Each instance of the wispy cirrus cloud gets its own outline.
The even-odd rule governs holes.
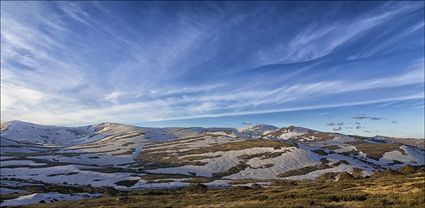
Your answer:
[[[333,128],[333,131],[338,131],[342,130],[342,127],[337,127]]]
[[[357,11],[358,15],[346,16],[345,11],[350,8],[349,2],[338,7],[330,3],[325,7],[310,8],[311,16],[303,16],[287,8],[294,6],[302,10],[308,8],[294,3],[275,2],[270,5],[258,2],[236,3],[221,3],[183,2],[174,4],[163,2],[142,3],[82,2],[1,2],[1,115],[2,121],[17,119],[54,124],[74,124],[110,121],[129,123],[148,121],[242,115],[327,108],[388,102],[423,98],[423,56],[416,50],[423,45],[423,40],[415,36],[423,26],[423,20],[406,14],[423,10],[423,3],[408,4],[395,2],[370,5],[367,10]],[[388,36],[373,43],[363,44],[367,39],[376,36],[373,32],[378,27],[388,27]],[[393,45],[393,53],[413,53],[396,59],[392,56],[384,57],[382,51]],[[404,36],[418,41],[408,49],[395,43],[406,41]],[[406,21],[392,26],[391,21],[401,18]],[[332,15],[322,17],[329,9],[333,11]],[[423,108],[423,103],[411,108]],[[316,8],[323,12],[315,13]]]
[[[325,124],[328,126],[342,126],[345,124],[343,122],[339,122],[335,123],[336,122],[333,122]]]
[[[365,115],[360,115],[358,116],[353,116],[352,119],[363,120],[363,119],[376,120],[381,120],[385,118],[377,117],[373,117]]]
[[[270,53],[272,57],[280,59],[279,63],[305,62],[324,57],[329,55],[340,47],[345,47],[350,44],[362,35],[366,35],[372,29],[401,15],[405,15],[419,9],[421,4],[413,4],[399,3],[396,10],[395,5],[387,4],[376,8],[368,13],[360,15],[353,20],[347,21],[342,20],[338,22],[332,21],[313,21],[308,24],[295,36],[289,41],[277,45],[272,52],[260,52],[260,58],[266,60],[270,60]],[[368,57],[378,53],[383,49],[391,45],[395,38],[391,37],[392,39],[379,43],[371,49],[370,46],[367,52],[359,53],[362,55],[351,56],[348,58],[352,59]],[[398,40],[423,27],[423,23],[418,23],[401,32],[396,37]],[[274,58],[271,62],[277,62]]]

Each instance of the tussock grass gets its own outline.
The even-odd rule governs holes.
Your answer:
[[[165,167],[174,167],[188,165],[205,165],[205,163],[199,160],[212,158],[220,156],[204,156],[198,154],[213,153],[223,151],[229,151],[242,150],[250,148],[261,147],[271,147],[275,149],[280,149],[286,147],[290,147],[293,145],[267,139],[252,139],[250,140],[245,140],[225,143],[221,144],[217,144],[205,147],[201,147],[194,149],[183,151],[176,151],[172,153],[157,149],[153,150],[146,150],[141,153],[138,157],[139,160],[145,163],[144,169],[151,169]],[[268,154],[256,155],[256,156],[265,158],[276,157],[282,154],[282,153],[273,154],[273,153]]]
[[[336,145],[326,145],[328,146],[324,146],[321,148],[332,150],[336,150],[342,148],[340,146]]]
[[[277,141],[265,139],[253,139],[251,140],[247,140],[232,142],[224,143],[206,147],[202,147],[197,149],[191,150],[184,152],[184,154],[198,154],[215,152],[222,151],[228,151],[241,150],[258,147],[272,147],[276,149],[280,149],[284,147],[290,147],[294,145],[292,145]]]
[[[404,153],[404,151],[399,148],[402,145],[398,144],[376,143],[361,143],[359,144],[355,144],[355,147],[362,152],[366,154],[366,156],[372,159],[379,160],[386,152],[390,152],[396,150],[400,151],[400,152]]]
[[[392,175],[380,176],[363,179],[359,179],[341,180],[337,182],[314,180],[316,181],[301,181],[294,183],[287,181],[284,183],[276,183],[270,188],[255,189],[246,187],[239,187],[223,189],[205,189],[205,187],[199,187],[195,192],[193,187],[184,189],[164,190],[149,190],[133,191],[128,193],[128,199],[125,201],[116,201],[117,197],[105,197],[94,199],[86,199],[77,201],[57,202],[50,204],[40,204],[27,207],[65,208],[70,207],[74,208],[89,207],[170,207],[176,208],[185,207],[284,207],[290,208],[295,207],[414,207],[424,207],[425,203],[425,172],[416,172],[416,173],[404,175],[399,173]],[[387,186],[396,185],[398,188],[392,191],[379,191],[382,190],[387,190]]]
[[[119,181],[114,184],[122,186],[130,187],[134,185],[139,181],[137,180],[121,180],[123,181]]]

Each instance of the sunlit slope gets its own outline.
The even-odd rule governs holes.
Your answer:
[[[169,188],[187,186],[197,181],[209,186],[230,186],[234,181],[247,180],[256,180],[268,184],[272,180],[287,179],[291,180],[314,179],[331,172],[335,180],[343,173],[364,177],[385,169],[397,169],[406,165],[415,166],[424,165],[424,150],[408,144],[398,143],[395,138],[375,137],[364,137],[322,132],[300,127],[279,128],[266,125],[253,126],[236,129],[232,128],[146,128],[112,123],[108,123],[79,127],[71,127],[46,126],[17,121],[2,124],[1,141],[1,177],[27,183],[35,183],[89,185],[97,187],[104,186],[112,186],[123,189],[152,188]],[[2,188],[20,189],[24,188],[18,183],[2,180]]]

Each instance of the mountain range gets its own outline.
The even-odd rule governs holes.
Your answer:
[[[213,187],[248,186],[254,183],[266,186],[277,180],[308,180],[325,177],[337,181],[341,177],[367,177],[377,172],[389,169],[395,170],[405,166],[423,166],[425,162],[424,140],[386,137],[381,136],[369,137],[317,131],[306,128],[293,126],[281,128],[269,125],[256,125],[239,128],[203,128],[199,127],[185,128],[148,128],[112,123],[106,123],[77,127],[48,126],[19,121],[1,123],[1,194],[14,193],[24,193],[27,186],[41,184],[54,184],[68,186],[110,187],[125,190],[185,187],[195,183]]]

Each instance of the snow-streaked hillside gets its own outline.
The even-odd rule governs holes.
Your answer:
[[[18,121],[5,122],[7,123],[2,124],[1,133],[2,137],[17,141],[24,142],[40,144],[61,145],[83,143],[87,143],[101,139],[105,136],[97,133],[97,129],[93,126],[73,127],[69,127],[47,126],[34,124],[26,122]]]
[[[299,127],[279,128],[267,125],[250,126],[237,129],[227,128],[147,128],[109,123],[78,127],[45,126],[18,121],[13,121],[2,124],[1,135],[1,188],[8,192],[15,190],[20,193],[29,184],[38,184],[42,183],[78,186],[82,185],[101,186],[113,186],[120,189],[157,188],[169,188],[187,186],[195,180],[211,186],[229,186],[234,181],[249,179],[261,182],[284,179],[294,180],[313,179],[330,172],[338,174],[344,172],[366,176],[386,168],[395,169],[407,165],[419,166],[424,165],[424,150],[410,145],[398,143],[393,138],[375,137],[370,138],[322,132]]]
[[[248,126],[242,127],[237,129],[237,131],[245,136],[250,137],[260,137],[265,134],[269,132],[273,132],[274,130],[278,129],[277,127],[270,125],[256,125],[254,126]]]

